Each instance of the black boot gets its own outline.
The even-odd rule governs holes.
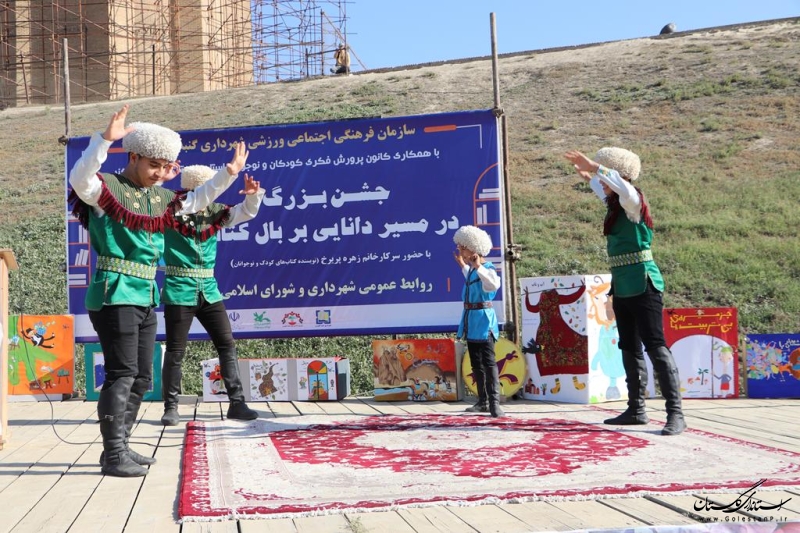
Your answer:
[[[477,402],[472,406],[465,409],[465,412],[480,413],[489,412],[488,399],[486,392],[485,383],[486,377],[477,355],[473,355],[470,351],[467,355],[469,355],[478,396]]]
[[[487,360],[485,362],[487,370],[485,378],[486,395],[488,399],[489,409],[490,415],[495,418],[505,416],[504,410],[500,407],[500,399],[499,376],[497,365],[493,354],[486,354],[491,356],[491,361]]]
[[[667,421],[661,432],[662,435],[678,435],[687,428],[682,410],[682,401],[680,391],[680,382],[679,373],[670,350],[666,346],[662,346],[649,353],[659,385],[661,393],[665,400],[665,406],[667,414]]]
[[[616,417],[604,420],[604,424],[613,425],[643,425],[649,423],[649,418],[646,413],[645,408],[645,399],[647,380],[647,369],[642,352],[638,352],[622,351],[623,364],[626,374],[626,379],[628,394],[628,406],[626,410]]]
[[[171,352],[172,351],[165,352],[164,363],[162,369],[162,392],[165,410],[161,420],[162,425],[167,426],[174,426],[178,424],[181,419],[177,410],[178,401],[178,397],[181,391],[182,375],[182,362],[185,352],[181,351]]]
[[[258,418],[258,413],[254,410],[250,409],[245,402],[242,384],[239,376],[237,352],[235,348],[219,350],[220,369],[230,402],[226,417],[229,419],[244,420],[253,420]]]
[[[157,461],[154,457],[144,456],[130,449],[129,442],[133,427],[138,417],[138,412],[140,408],[143,397],[149,388],[151,381],[143,378],[135,378],[127,402],[124,416],[125,436],[125,446],[132,460],[140,465],[151,465],[156,463]],[[101,467],[105,460],[105,452],[102,452],[99,460]]]
[[[131,458],[139,465],[151,465],[156,463],[157,461],[154,457],[144,456],[130,449],[129,442],[133,427],[138,418],[138,413],[144,396],[150,387],[151,380],[144,378],[137,377],[134,381],[129,396],[126,408],[124,421],[125,425],[125,444]]]
[[[103,441],[104,452],[101,458],[102,462],[101,470],[103,474],[118,477],[139,477],[147,474],[148,470],[134,461],[131,457],[126,445],[125,413],[128,400],[134,381],[134,377],[123,377],[116,380],[105,389],[101,391],[98,403],[98,416],[100,420],[100,429]]]

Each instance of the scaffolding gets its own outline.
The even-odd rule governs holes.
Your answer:
[[[327,74],[326,68],[333,65],[332,54],[339,43],[347,44],[347,0],[4,0],[0,9],[0,109],[21,104],[49,104],[63,101],[67,78],[71,102],[116,100],[134,97],[209,91]],[[63,67],[65,58],[69,66],[66,75]]]

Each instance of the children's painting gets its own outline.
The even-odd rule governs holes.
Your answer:
[[[501,396],[507,398],[511,397],[520,390],[527,374],[526,362],[520,348],[507,339],[501,338],[495,344],[495,358],[498,369]],[[462,366],[462,374],[464,378],[465,388],[470,391],[473,395],[477,396],[477,387],[468,353],[463,357]]]
[[[800,334],[752,334],[746,336],[746,371],[747,395],[751,398],[800,398]]]
[[[105,381],[105,357],[100,343],[88,343],[84,345],[84,358],[86,373],[86,399],[90,401],[97,401],[101,390]],[[162,400],[162,369],[164,348],[163,344],[156,343],[154,350],[153,361],[153,380],[150,387],[143,397],[144,401],[158,401]]]
[[[521,391],[525,399],[559,401],[573,403],[597,403],[628,398],[617,327],[608,296],[611,278],[610,274],[591,275],[553,276],[520,279],[522,322],[521,340],[528,371]]]
[[[74,386],[74,323],[72,315],[13,315],[9,317],[8,330],[9,353],[8,364],[8,388],[11,399],[19,399],[44,400],[51,395],[56,395],[60,401],[62,393],[72,395]]]
[[[663,320],[665,340],[674,357],[681,380],[681,397],[686,398],[733,398],[738,396],[739,371],[738,366],[738,318],[736,308],[668,308],[664,310]]]
[[[337,380],[336,357],[316,359],[312,358],[294,359],[295,371],[293,375],[295,379],[294,387],[296,387],[299,401],[322,401],[337,400]]]
[[[228,398],[227,391],[225,387],[218,358],[201,361],[203,393],[203,402],[227,402]]]
[[[247,360],[247,364],[249,380],[249,399],[253,401],[290,401],[289,386],[289,361],[285,359],[259,359],[257,360]]]
[[[374,375],[374,400],[381,401],[458,401],[459,381],[455,341],[451,339],[432,339],[372,340]]]

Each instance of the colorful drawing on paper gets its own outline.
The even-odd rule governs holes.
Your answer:
[[[303,401],[325,401],[337,399],[337,381],[336,358],[325,358],[317,359],[307,358],[295,360],[296,368],[296,378],[297,382],[294,386],[298,389],[298,400]]]
[[[74,324],[72,315],[11,315],[8,322],[9,355],[8,383],[10,395],[72,394],[74,386]]]
[[[738,366],[738,317],[736,308],[669,308],[664,310],[663,320],[666,343],[672,352],[678,368],[681,381],[681,394],[683,398],[732,398],[738,396],[739,371]]]
[[[288,361],[285,359],[260,359],[247,361],[250,379],[250,399],[254,401],[286,401],[290,400],[288,384]]]
[[[376,401],[458,401],[458,382],[455,343],[452,339],[403,339],[401,340],[372,340],[374,375],[374,397]]]
[[[746,336],[746,367],[747,395],[751,398],[800,398],[800,334],[752,334]]]

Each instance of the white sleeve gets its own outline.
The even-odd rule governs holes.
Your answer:
[[[637,224],[641,218],[640,196],[634,187],[627,181],[622,178],[616,170],[605,167],[601,165],[595,177],[606,184],[610,188],[619,195],[620,200],[620,204],[625,211],[628,219]]]
[[[486,267],[482,265],[477,269],[477,273],[481,281],[483,290],[487,292],[493,292],[499,290],[501,284],[499,276],[497,274],[495,269]]]
[[[258,193],[251,195],[247,195],[244,201],[231,208],[230,216],[228,222],[223,226],[228,227],[232,227],[243,222],[251,220],[257,215],[265,193],[265,189],[259,188]]]
[[[590,187],[600,199],[605,201],[606,196],[602,189],[602,185],[598,176],[596,174],[589,182]]]
[[[113,143],[104,139],[100,133],[94,133],[89,144],[71,170],[69,176],[69,183],[75,192],[82,201],[91,206],[96,206],[102,193],[102,182],[97,176],[102,164],[106,161],[108,150]]]
[[[192,191],[189,191],[186,198],[183,202],[181,209],[176,212],[176,215],[181,215],[195,213],[200,211],[209,205],[228,189],[233,182],[237,178],[238,174],[232,176],[227,172],[227,168],[224,165],[214,176],[213,178]]]

